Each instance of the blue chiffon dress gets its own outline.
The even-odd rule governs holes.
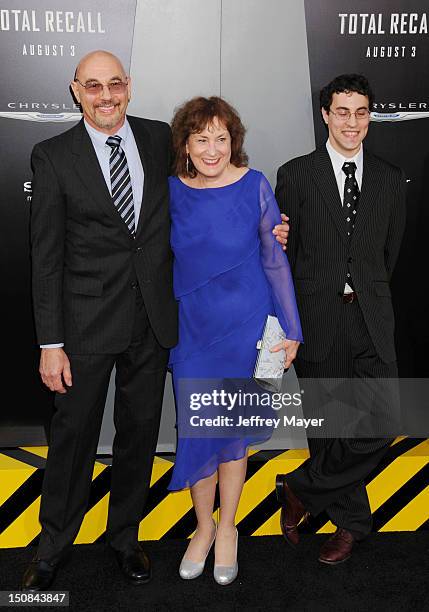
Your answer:
[[[223,187],[197,189],[187,186],[177,177],[170,177],[171,243],[174,254],[174,292],[179,305],[179,344],[171,351],[170,358],[176,401],[178,432],[176,459],[169,490],[177,490],[194,485],[197,481],[213,474],[221,463],[244,457],[249,444],[262,441],[257,435],[222,438],[205,436],[199,437],[189,436],[181,429],[182,415],[189,410],[189,398],[181,398],[179,391],[180,379],[248,379],[252,377],[257,355],[256,342],[261,338],[267,315],[276,315],[288,339],[303,341],[290,267],[286,255],[272,233],[273,227],[281,222],[280,212],[270,185],[262,173],[251,168],[238,181]]]

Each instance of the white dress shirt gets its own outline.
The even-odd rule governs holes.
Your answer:
[[[346,176],[342,168],[343,164],[346,162],[354,162],[356,166],[355,176],[360,192],[361,190],[363,171],[363,148],[361,143],[359,151],[352,158],[345,157],[336,151],[328,139],[326,143],[326,147],[332,164],[342,204],[343,206],[344,192],[344,185]],[[351,293],[353,290],[348,283],[345,283],[344,293]]]

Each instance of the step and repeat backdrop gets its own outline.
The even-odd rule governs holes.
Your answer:
[[[1,217],[0,227],[2,336],[5,350],[1,375],[3,392],[10,398],[7,402],[3,400],[0,415],[0,445],[35,443],[42,441],[52,413],[52,396],[41,384],[38,373],[39,351],[36,347],[31,305],[29,243],[29,215],[31,203],[31,180],[30,155],[34,144],[64,131],[76,123],[81,117],[79,107],[75,105],[70,92],[70,84],[79,58],[95,48],[108,48],[122,58],[127,69],[130,65],[135,16],[136,0],[125,0],[120,3],[109,0],[63,0],[54,4],[46,0],[23,0],[18,7],[14,1],[5,2],[0,1],[0,52],[2,57],[0,103],[0,139],[2,143],[0,165]]]
[[[318,144],[326,139],[326,129],[320,118],[318,92],[334,75],[350,72],[363,73],[369,80],[375,92],[375,106],[365,146],[385,159],[404,169],[408,180],[407,201],[407,225],[400,256],[392,282],[396,324],[396,338],[400,375],[404,377],[427,377],[429,373],[429,325],[427,321],[429,301],[425,278],[428,261],[426,231],[429,219],[429,100],[428,67],[429,47],[427,2],[423,0],[361,0],[355,1],[333,0],[306,0],[305,6],[316,141]]]
[[[29,160],[33,144],[70,128],[81,116],[68,88],[79,58],[93,49],[108,49],[119,56],[134,80],[130,113],[169,121],[177,104],[194,95],[223,95],[238,108],[248,129],[247,147],[252,167],[262,169],[274,186],[277,167],[292,157],[307,153],[328,137],[319,113],[318,90],[339,73],[354,72],[366,74],[375,89],[376,103],[366,145],[381,156],[404,168],[409,182],[407,227],[400,259],[392,284],[397,324],[397,348],[402,377],[427,377],[429,372],[429,343],[426,236],[428,224],[429,128],[429,88],[426,69],[429,47],[427,6],[424,0],[328,0],[214,0],[130,0],[114,1],[58,0],[54,5],[46,0],[16,2],[0,0],[0,46],[2,61],[2,86],[0,92],[0,192],[1,313],[3,348],[1,375],[4,398],[0,415],[0,446],[44,444],[52,410],[52,396],[41,385],[38,374],[39,352],[35,342],[31,305],[28,227],[31,202],[31,172]],[[173,450],[175,440],[173,398],[168,380],[158,450]],[[100,449],[108,452],[113,434],[110,392],[100,442]],[[282,438],[271,443],[280,448],[302,447],[304,441]],[[292,372],[287,384],[297,384]]]

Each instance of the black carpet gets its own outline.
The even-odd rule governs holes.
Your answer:
[[[118,570],[113,553],[102,544],[75,546],[67,562],[59,571],[53,589],[70,591],[70,609],[82,612],[96,612],[121,610],[138,611],[215,611],[226,612],[231,610],[292,611],[364,612],[429,611],[429,531],[406,533],[374,533],[364,542],[356,546],[352,558],[343,564],[333,567],[322,564],[317,561],[319,547],[327,536],[305,534],[297,551],[293,551],[280,537],[239,537],[239,576],[235,583],[226,587],[217,586],[212,577],[213,553],[209,556],[204,574],[196,580],[184,581],[178,575],[178,566],[187,543],[183,540],[168,540],[146,543],[145,547],[153,562],[153,579],[148,585],[134,586],[124,581]],[[21,576],[34,552],[31,548],[0,550],[0,590],[10,590],[19,588]]]

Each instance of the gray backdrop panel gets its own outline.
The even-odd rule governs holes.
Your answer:
[[[304,0],[220,0],[209,2],[193,0],[138,0],[131,65],[131,75],[133,79],[133,97],[128,111],[132,114],[170,121],[175,107],[183,101],[195,95],[221,95],[235,105],[248,129],[246,144],[251,166],[263,171],[274,187],[277,167],[288,159],[311,151],[314,146],[314,135],[304,9]],[[168,375],[158,447],[159,452],[174,451],[176,435],[174,426],[175,416],[170,376]],[[113,381],[112,377],[99,444],[99,452],[110,452],[113,436]],[[263,448],[301,448],[306,445],[304,432],[300,431],[289,434],[279,430]],[[289,391],[294,392],[299,388],[293,371],[284,378]]]

